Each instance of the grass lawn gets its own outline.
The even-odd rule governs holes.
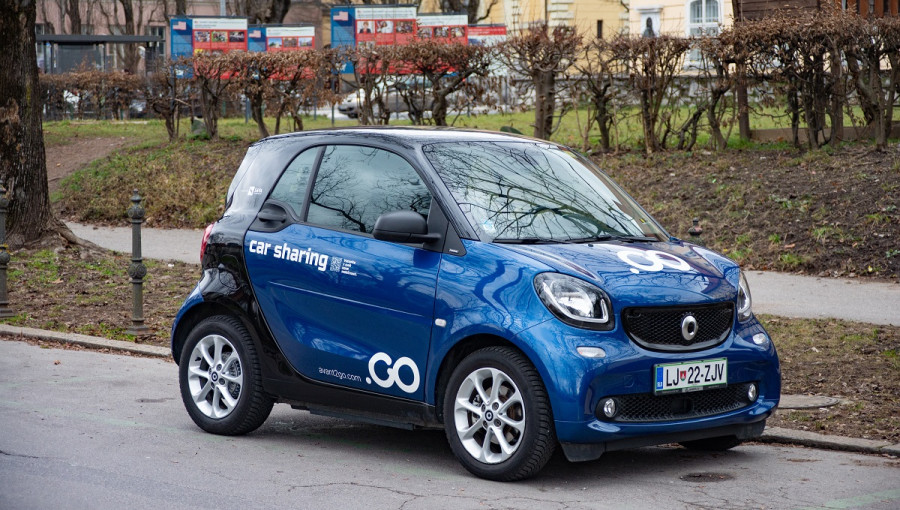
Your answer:
[[[84,137],[122,137],[140,140],[142,144],[157,144],[167,140],[167,135],[163,121],[156,119],[126,121],[61,121],[44,123],[45,142],[49,145],[62,145]],[[498,131],[503,127],[512,127],[529,136],[533,133],[534,111],[520,112],[497,112],[489,114],[467,115],[463,112],[448,116],[448,122],[455,127],[464,127]],[[555,141],[578,148],[583,146],[583,129],[587,122],[588,110],[583,108],[576,111],[569,111],[558,123],[558,129],[551,138]],[[637,108],[627,108],[617,115],[617,136],[612,139],[621,147],[638,148],[643,137]],[[251,141],[259,139],[258,128],[253,121],[247,122],[242,118],[219,119],[220,137],[224,139],[236,138]],[[751,128],[755,130],[791,127],[788,117],[778,108],[760,108],[751,114]],[[336,119],[333,123],[330,116],[316,116],[308,115],[303,118],[304,128],[308,130],[335,127],[350,127],[360,125],[356,120]],[[735,119],[727,118],[723,120],[723,133],[728,137],[729,147],[740,149],[760,147],[760,144],[740,140]],[[180,136],[191,138],[190,119],[181,119]],[[699,149],[707,146],[709,137],[701,128],[695,148]],[[685,107],[676,112],[673,124],[677,125],[688,112]],[[599,145],[599,135],[595,127],[588,138],[592,145]],[[845,122],[848,127],[853,125],[853,118],[862,119],[861,111],[855,111],[853,117],[845,116]],[[270,133],[274,135],[275,119],[271,117],[264,119]],[[403,119],[390,120],[392,125],[411,125],[410,121]],[[289,130],[289,119],[282,119],[282,130]],[[773,144],[779,148],[789,148],[787,143]],[[900,122],[900,107],[895,112],[895,119]]]

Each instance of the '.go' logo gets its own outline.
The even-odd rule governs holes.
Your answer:
[[[631,272],[636,274],[641,271],[652,272],[656,272],[661,271],[665,267],[686,272],[692,271],[692,269],[686,261],[674,255],[654,250],[641,251],[634,249],[625,249],[617,252],[618,258],[632,267]]]
[[[365,379],[368,384],[374,383],[383,388],[388,388],[395,384],[401,390],[407,393],[413,393],[418,389],[420,382],[420,376],[418,368],[414,361],[408,357],[400,357],[392,366],[392,360],[390,356],[383,352],[379,352],[370,358],[368,366],[370,377]],[[404,366],[410,368],[413,375],[412,381],[407,383],[402,380],[399,374],[400,368]],[[387,377],[383,379],[379,378],[375,370],[376,365],[381,361],[388,366],[387,371]]]

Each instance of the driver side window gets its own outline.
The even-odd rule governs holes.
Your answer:
[[[321,163],[313,185],[307,219],[309,223],[327,228],[371,234],[376,220],[383,213],[400,210],[411,210],[427,216],[431,202],[431,195],[416,171],[407,161],[393,153],[380,149],[361,146],[337,145],[325,147]]]

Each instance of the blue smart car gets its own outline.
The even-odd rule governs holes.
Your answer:
[[[591,161],[555,143],[498,133],[446,129],[356,128],[307,132],[267,138],[250,147],[229,188],[224,216],[206,229],[202,249],[202,278],[178,313],[172,331],[172,353],[179,366],[180,389],[188,413],[200,428],[216,434],[239,435],[260,427],[277,401],[314,412],[400,426],[444,428],[453,453],[472,474],[494,480],[518,480],[538,473],[558,445],[571,461],[593,460],[610,450],[676,442],[689,448],[726,449],[760,435],[780,400],[780,367],[773,342],[752,313],[750,291],[738,265],[723,256],[671,236]]]

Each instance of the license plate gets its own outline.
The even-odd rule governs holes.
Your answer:
[[[705,360],[690,362],[654,365],[654,394],[691,392],[727,386],[727,358]]]

